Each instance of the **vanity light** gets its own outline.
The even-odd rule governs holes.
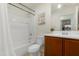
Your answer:
[[[63,6],[60,4],[58,4],[57,8],[61,8]]]

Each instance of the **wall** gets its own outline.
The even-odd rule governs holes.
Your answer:
[[[42,4],[38,6],[37,7],[35,10],[36,11],[35,15],[36,13],[34,22],[35,28],[35,35],[39,36],[41,33],[46,33],[50,32],[50,26],[51,14],[51,4],[50,4],[44,3],[46,4]],[[38,25],[38,15],[41,13],[45,13],[45,24],[43,25]]]
[[[76,7],[74,6],[66,6],[68,7],[64,7],[55,11],[52,12],[52,16],[51,21],[52,28],[53,28],[58,31],[61,30],[61,17],[67,15],[66,19],[67,18],[71,18],[72,30],[76,30]],[[53,8],[52,7],[52,9],[53,9]]]

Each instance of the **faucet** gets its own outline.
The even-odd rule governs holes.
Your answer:
[[[63,30],[62,35],[68,35],[68,31],[64,31]]]

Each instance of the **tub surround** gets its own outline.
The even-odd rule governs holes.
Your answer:
[[[45,34],[45,48],[44,52],[45,50],[44,55],[47,56],[79,56],[79,33],[76,31],[68,31],[70,32],[66,31],[68,32],[56,31],[54,32],[49,34]]]

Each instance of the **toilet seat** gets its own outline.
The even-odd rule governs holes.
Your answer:
[[[32,45],[28,48],[28,52],[32,52],[31,53],[39,51],[40,47],[40,45],[38,44],[34,44]]]

